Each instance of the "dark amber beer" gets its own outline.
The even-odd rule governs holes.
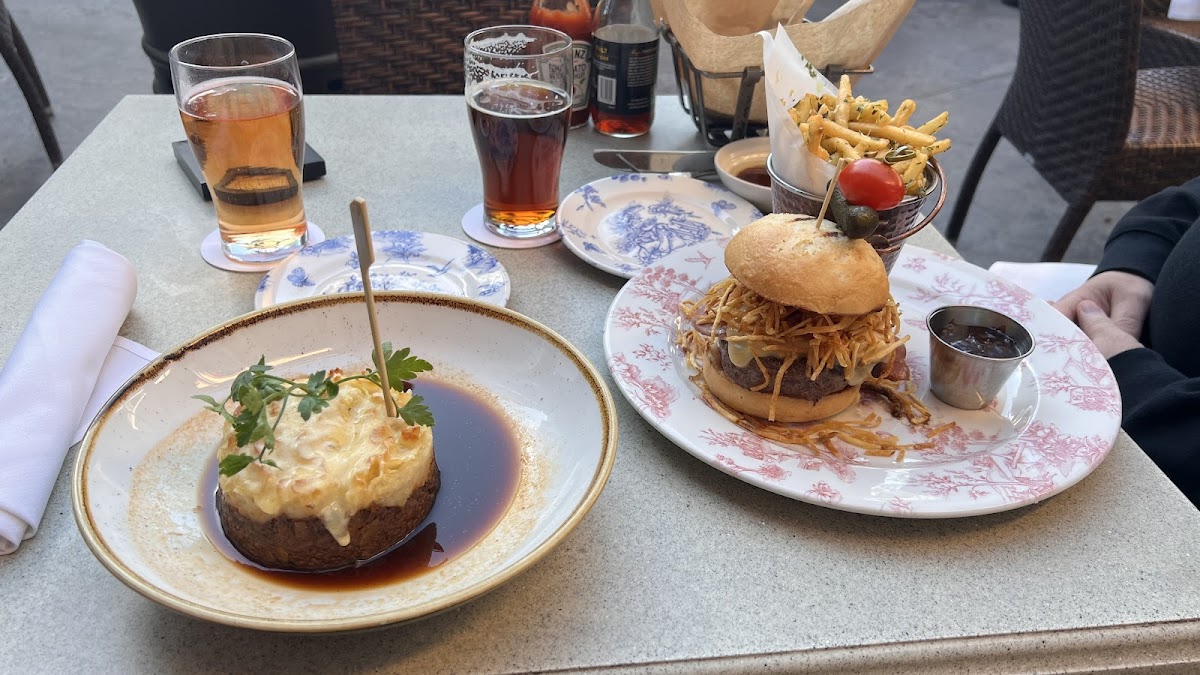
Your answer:
[[[561,31],[535,26],[502,26],[482,29],[467,36],[464,43],[465,92],[471,129],[477,150],[484,189],[484,223],[489,230],[506,238],[525,239],[551,234],[558,228],[555,216],[558,202],[559,174],[571,114],[573,73],[571,39]]]
[[[495,80],[481,85],[469,98],[469,114],[483,178],[485,217],[494,224],[509,230],[512,236],[521,236],[523,230],[537,230],[554,217],[558,201],[559,172],[569,124],[570,100],[566,94],[537,81]]]

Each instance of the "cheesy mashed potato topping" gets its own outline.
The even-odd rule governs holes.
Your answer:
[[[369,506],[402,506],[416,489],[427,480],[433,461],[432,431],[429,427],[408,425],[403,419],[386,417],[382,392],[378,386],[363,379],[344,383],[328,407],[304,422],[294,405],[289,406],[275,431],[276,446],[268,456],[279,468],[253,463],[233,476],[219,476],[219,483],[227,501],[245,516],[261,523],[281,515],[296,520],[316,517],[321,519],[334,539],[343,546],[350,544],[349,519],[358,511]],[[234,431],[228,425],[218,451],[218,461],[233,453],[257,454],[258,447],[237,448]],[[411,397],[411,393],[395,394],[397,406],[403,406]],[[271,415],[279,414],[276,402]]]

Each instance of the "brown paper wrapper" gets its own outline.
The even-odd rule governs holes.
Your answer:
[[[713,73],[739,72],[748,67],[762,67],[762,41],[754,32],[783,23],[786,31],[800,52],[819,70],[834,65],[846,68],[864,68],[870,65],[891,39],[916,0],[850,0],[823,20],[809,23],[802,21],[813,0],[653,0],[656,16],[665,22],[697,69]],[[732,118],[740,83],[738,78],[717,80],[701,78],[706,113]],[[761,81],[755,88],[750,115],[753,121],[764,124],[767,119],[763,85]],[[760,24],[745,34],[737,33],[755,24]]]

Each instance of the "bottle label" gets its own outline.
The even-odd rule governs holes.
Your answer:
[[[591,66],[592,45],[588,42],[573,39],[572,45],[573,59],[573,95],[572,110],[582,110],[588,108],[589,97],[589,77]]]
[[[558,89],[560,83],[569,86],[573,87],[574,65],[572,61],[572,74],[565,73],[562,62],[557,59],[547,59],[538,63],[537,78]],[[561,41],[549,43],[543,46],[543,53],[553,53],[565,47],[567,43]],[[572,92],[567,92],[569,96]]]
[[[653,108],[653,101],[658,61],[658,40],[639,43],[617,43],[594,37],[592,66],[593,70],[591,96],[599,111],[617,115],[635,115],[650,112]]]

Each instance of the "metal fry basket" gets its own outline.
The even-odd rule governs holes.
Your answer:
[[[747,67],[741,71],[725,72],[713,72],[697,69],[668,26],[663,26],[663,36],[671,50],[680,105],[691,117],[708,144],[717,147],[748,136],[758,135],[767,129],[767,123],[752,120],[750,113],[755,89],[764,76],[763,68],[757,66]],[[706,81],[717,81],[738,79],[738,91],[732,115],[717,112],[705,105],[704,89]],[[837,81],[842,74],[857,75],[870,74],[874,72],[873,64],[863,68],[848,68],[837,65],[830,65],[820,71],[830,80]]]

